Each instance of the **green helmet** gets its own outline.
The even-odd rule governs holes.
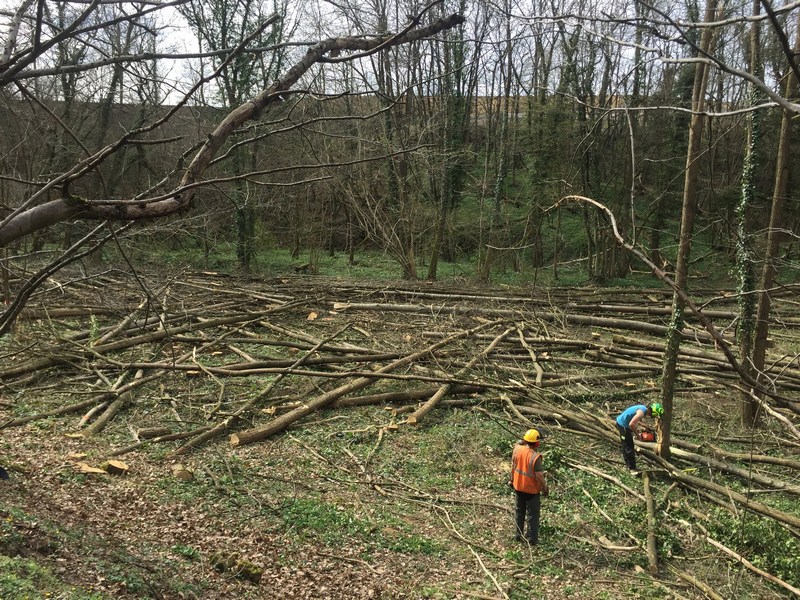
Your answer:
[[[659,417],[663,415],[664,413],[664,409],[662,405],[659,403],[655,402],[650,405],[651,412],[653,416]]]

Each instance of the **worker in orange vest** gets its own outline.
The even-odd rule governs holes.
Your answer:
[[[515,540],[520,541],[526,540],[531,545],[538,545],[538,537],[540,513],[540,497],[549,495],[549,490],[543,469],[543,457],[538,451],[541,437],[537,429],[529,429],[514,447],[512,455],[511,476],[510,485],[514,488],[516,495],[516,501]],[[524,531],[527,520],[527,533]]]

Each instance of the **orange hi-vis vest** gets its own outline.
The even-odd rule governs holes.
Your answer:
[[[540,486],[535,474],[534,469],[536,462],[542,455],[528,446],[523,444],[519,444],[514,447],[512,455],[512,483],[515,490],[521,492],[532,494],[538,494],[540,491]]]

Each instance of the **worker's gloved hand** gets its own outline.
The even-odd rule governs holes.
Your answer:
[[[634,437],[635,439],[640,441],[641,439],[641,434],[638,432],[637,431],[634,435]]]
[[[550,495],[549,488],[542,490],[541,494],[543,497],[547,497]]]
[[[508,482],[508,487],[512,490],[514,490],[513,482],[508,481],[510,482]]]

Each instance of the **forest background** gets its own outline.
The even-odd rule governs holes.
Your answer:
[[[51,309],[59,292],[123,272],[134,280],[148,270],[170,280],[195,270],[258,278],[299,274],[470,287],[518,286],[532,298],[557,286],[597,289],[657,286],[668,300],[658,396],[667,408],[656,451],[664,461],[670,458],[673,403],[686,320],[693,320],[737,378],[733,411],[747,428],[769,411],[795,420],[799,403],[770,370],[779,364],[769,329],[794,323],[775,311],[774,299],[796,295],[800,214],[792,166],[799,163],[796,143],[800,4],[687,2],[677,5],[637,2],[280,2],[217,0],[205,2],[24,2],[6,6],[0,74],[0,185],[3,309],[0,328],[8,356],[22,356],[29,341],[17,327],[27,308]],[[736,303],[730,326],[719,328],[703,301]],[[791,370],[797,347],[781,345],[782,368]],[[147,306],[163,302],[144,285]]]

